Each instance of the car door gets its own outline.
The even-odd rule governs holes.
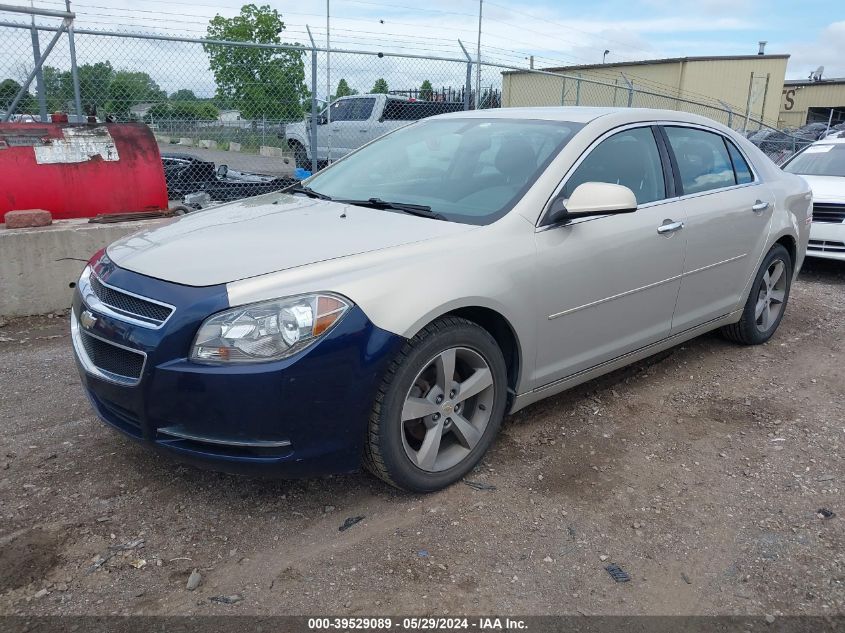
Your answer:
[[[608,182],[628,186],[637,196],[638,209],[632,213],[579,219],[557,226],[541,226],[536,234],[538,293],[538,344],[535,380],[535,388],[594,366],[665,338],[669,333],[683,265],[686,240],[683,209],[674,196],[674,186],[663,141],[655,129],[647,124],[614,131],[596,143],[579,160],[562,183],[561,194],[567,199],[578,185],[590,181]]]
[[[354,104],[354,98],[341,98],[334,101],[328,109],[328,122],[321,127],[325,127],[327,132],[324,136],[325,145],[320,148],[320,155],[330,161],[339,159],[349,153],[348,145],[349,141],[349,120]]]
[[[358,148],[380,136],[374,118],[376,101],[376,97],[359,97],[354,100],[354,105],[350,114],[350,119],[349,123],[350,127],[349,134],[350,142],[348,146],[350,152]]]
[[[662,128],[677,176],[677,186],[686,217],[687,253],[672,328],[673,333],[681,332],[731,312],[744,302],[747,283],[758,265],[768,235],[774,202],[774,198],[768,187],[754,174],[749,162],[733,141],[716,131],[693,126],[667,125]]]

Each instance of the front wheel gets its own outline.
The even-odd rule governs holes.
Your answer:
[[[374,474],[395,487],[416,492],[429,492],[445,487],[457,481],[478,463],[493,441],[505,412],[507,396],[506,364],[496,341],[485,329],[467,320],[455,317],[445,317],[432,322],[406,344],[389,368],[376,399],[369,423],[364,463]]]
[[[789,296],[792,277],[792,260],[786,248],[779,244],[775,244],[763,259],[754,281],[740,320],[722,328],[723,335],[730,340],[747,345],[762,344],[771,338],[777,329],[783,317]]]
[[[305,147],[299,142],[291,141],[289,144],[289,148],[293,151],[294,156],[295,167],[310,168],[311,166],[311,162],[307,154]]]

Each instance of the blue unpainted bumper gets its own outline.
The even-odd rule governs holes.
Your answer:
[[[96,266],[101,279],[114,287],[171,304],[176,309],[162,328],[154,331],[90,309],[76,291],[72,308],[76,319],[88,308],[97,319],[87,332],[106,341],[146,353],[147,359],[137,386],[115,384],[86,372],[77,358],[81,379],[94,409],[102,420],[127,436],[195,465],[228,472],[284,477],[296,477],[352,471],[359,468],[369,415],[383,372],[406,339],[376,327],[357,306],[353,306],[338,324],[315,344],[288,359],[260,364],[220,366],[195,364],[187,359],[192,341],[204,318],[229,307],[225,286],[189,287],[153,279],[120,268],[105,259]]]

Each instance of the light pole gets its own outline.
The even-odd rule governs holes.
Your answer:
[[[606,56],[610,53],[610,51],[606,49],[603,54],[602,64],[605,64],[606,60]]]

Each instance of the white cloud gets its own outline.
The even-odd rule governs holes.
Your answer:
[[[805,78],[819,66],[825,66],[824,77],[845,77],[845,21],[838,21],[830,24],[822,30],[815,42],[794,42],[789,47],[792,54],[789,67],[789,76],[795,78]]]

